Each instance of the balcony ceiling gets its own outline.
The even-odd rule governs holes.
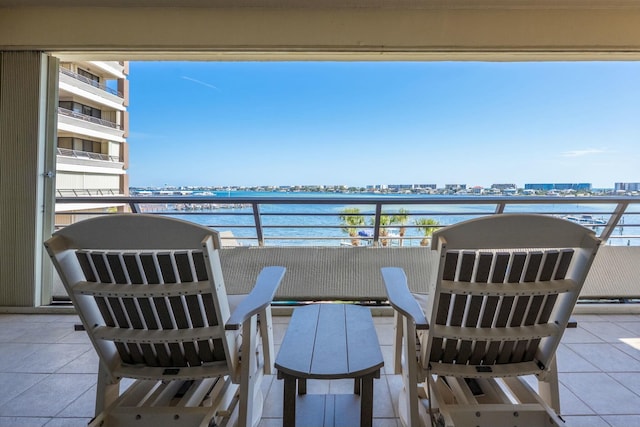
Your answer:
[[[0,7],[122,7],[126,8],[145,7],[158,8],[171,7],[220,8],[239,8],[243,7],[262,8],[311,8],[315,9],[332,8],[403,9],[407,8],[418,9],[566,9],[599,9],[640,8],[640,1],[636,0],[0,0]]]
[[[62,59],[74,61],[87,60],[111,61],[132,60],[368,60],[440,60],[525,61],[640,60],[640,0],[0,0],[0,50],[38,50],[52,53]]]

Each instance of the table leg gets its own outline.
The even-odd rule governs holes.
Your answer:
[[[295,427],[296,419],[296,377],[294,377],[289,375],[283,374],[284,384],[283,411],[283,427]]]
[[[365,376],[361,377],[361,392],[360,397],[361,403],[360,426],[363,427],[372,427],[373,399],[373,381],[376,374],[370,374]]]
[[[306,378],[299,378],[298,381],[298,394],[300,395],[304,395],[307,393],[307,389],[306,384],[307,386],[307,382]]]

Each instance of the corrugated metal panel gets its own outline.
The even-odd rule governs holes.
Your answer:
[[[41,77],[42,55],[37,52],[0,52],[0,249],[0,306],[33,306],[35,298],[35,282],[38,276],[37,268],[40,264],[36,256],[38,249],[34,246],[39,244],[38,215],[42,207],[38,205],[38,174],[40,158],[39,143],[42,139],[41,112]]]

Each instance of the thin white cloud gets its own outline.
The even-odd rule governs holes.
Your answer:
[[[572,150],[561,153],[561,156],[566,157],[580,157],[589,155],[600,154],[605,152],[605,150],[600,149],[588,148],[590,149],[578,150]]]
[[[221,91],[216,86],[199,80],[185,76],[180,77],[185,80],[191,81],[209,88],[213,89],[217,91]]]

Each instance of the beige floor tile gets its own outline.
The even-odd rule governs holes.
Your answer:
[[[632,357],[626,353],[609,344],[602,343],[600,344],[567,344],[567,347],[579,355],[586,359],[593,365],[603,371],[616,372],[640,372],[640,361]]]
[[[606,415],[629,414],[634,414],[640,412],[640,396],[634,393],[614,379],[604,373],[565,373],[560,378],[561,383],[564,385],[597,414],[602,416]]]

